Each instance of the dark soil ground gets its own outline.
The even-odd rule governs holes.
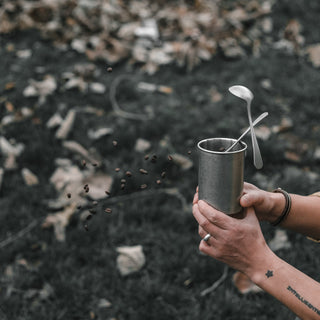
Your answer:
[[[108,74],[106,62],[99,62],[95,65],[101,71],[96,80],[106,85],[108,91],[103,95],[82,93],[77,90],[59,90],[40,107],[36,98],[25,98],[22,93],[30,79],[41,80],[47,73],[59,79],[64,71],[73,71],[74,65],[87,62],[86,58],[72,50],[61,50],[41,38],[37,31],[31,30],[0,37],[0,93],[18,109],[28,107],[35,111],[32,117],[1,128],[1,135],[25,144],[26,149],[18,159],[18,169],[5,172],[0,193],[0,272],[0,319],[263,319],[294,319],[294,315],[277,301],[265,293],[241,295],[231,282],[233,270],[228,270],[228,278],[210,295],[201,298],[200,292],[219,279],[225,268],[222,264],[199,254],[197,227],[190,210],[185,213],[178,198],[155,192],[163,188],[176,187],[190,205],[197,183],[197,157],[195,146],[200,139],[216,136],[238,137],[242,128],[247,126],[246,109],[226,91],[232,84],[244,84],[255,93],[252,111],[255,119],[262,112],[269,111],[269,116],[262,122],[270,128],[280,124],[282,117],[291,119],[293,126],[285,133],[272,133],[267,140],[259,140],[265,167],[258,172],[253,166],[250,140],[246,138],[249,148],[246,159],[245,179],[263,188],[275,188],[279,186],[290,192],[308,194],[319,190],[319,160],[313,155],[320,138],[320,122],[319,93],[320,73],[306,59],[274,49],[263,50],[260,57],[249,57],[239,60],[227,60],[219,55],[209,62],[202,64],[190,73],[175,66],[165,67],[151,77],[124,62],[113,67],[113,72]],[[56,198],[56,192],[49,180],[55,168],[54,159],[69,158],[76,163],[79,159],[67,152],[46,125],[48,119],[58,110],[65,115],[68,109],[74,107],[84,108],[89,105],[104,110],[100,116],[80,114],[68,139],[77,141],[87,148],[95,147],[105,159],[102,169],[114,177],[112,196],[120,200],[111,204],[113,212],[108,215],[101,208],[108,205],[108,200],[99,204],[100,211],[91,222],[88,232],[84,230],[78,214],[74,215],[67,229],[65,242],[57,242],[51,229],[41,229],[41,221],[49,214],[45,200]],[[319,31],[316,27],[320,6],[317,2],[310,2],[308,8],[301,10],[302,1],[282,1],[274,10],[274,38],[283,29],[290,18],[299,18],[304,28],[303,33],[308,44],[319,41]],[[289,263],[319,281],[319,246],[296,234],[288,233],[292,248],[277,253]],[[147,263],[137,274],[122,277],[116,268],[117,246],[142,244]],[[124,119],[114,114],[109,97],[109,90],[113,81],[126,73],[126,78],[118,87],[118,101],[127,111],[145,113],[146,105],[153,110],[156,119],[144,122]],[[117,184],[121,177],[114,172],[115,167],[134,170],[142,166],[151,172],[147,178],[135,178],[127,190],[121,190]],[[157,164],[145,163],[142,155],[133,149],[137,138],[144,138],[152,142],[152,152],[158,155]],[[171,95],[137,92],[135,85],[140,81],[169,86],[174,90]],[[194,161],[193,169],[186,171],[168,162],[167,154],[176,152],[182,154]],[[87,129],[102,124],[115,130],[113,134],[93,142],[87,136]],[[41,184],[29,187],[24,184],[20,171],[24,166],[37,174]],[[141,183],[146,183],[153,194],[152,198],[135,196],[126,200],[125,195],[132,194]],[[15,50],[32,49],[32,56],[27,59],[16,59]],[[160,188],[154,182],[163,169],[167,168],[167,177]],[[214,104],[209,92],[214,86],[222,95],[222,99]],[[267,224],[262,224],[266,239],[271,240],[275,230]],[[29,232],[12,239],[34,220],[37,224]],[[98,307],[102,298],[112,302],[110,307]],[[268,78],[272,85],[267,91],[260,84]],[[5,91],[5,84],[14,81],[15,89]],[[290,151],[300,157],[292,159],[285,151]],[[1,117],[7,113],[1,102]],[[119,141],[116,149],[112,144],[113,139]],[[14,46],[14,52],[7,49],[9,45]],[[307,150],[301,151],[301,146],[307,146]]]

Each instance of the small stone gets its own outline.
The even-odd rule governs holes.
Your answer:
[[[144,169],[139,169],[139,171],[142,175],[143,174],[147,175],[148,173],[148,171]]]

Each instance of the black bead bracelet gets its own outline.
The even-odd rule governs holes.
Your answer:
[[[280,216],[276,221],[271,223],[271,225],[276,226],[280,224],[288,215],[290,211],[292,202],[290,195],[285,191],[280,188],[278,188],[272,191],[273,192],[277,193],[281,193],[284,195],[285,199],[285,206],[283,211]]]

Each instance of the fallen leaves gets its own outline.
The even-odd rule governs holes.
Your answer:
[[[78,52],[85,54],[91,61],[103,59],[109,63],[114,64],[126,59],[132,64],[142,64],[143,69],[150,74],[156,72],[160,66],[175,63],[190,70],[203,61],[211,59],[217,52],[219,46],[225,55],[233,58],[245,56],[243,45],[253,48],[270,29],[270,20],[267,28],[264,18],[271,13],[271,1],[257,1],[239,5],[221,6],[222,1],[208,1],[204,0],[191,4],[185,1],[177,3],[169,2],[164,6],[160,3],[149,0],[141,1],[136,0],[125,6],[118,0],[110,2],[106,0],[100,1],[59,1],[52,3],[45,0],[34,2],[19,0],[12,2],[8,0],[4,0],[3,9],[0,13],[0,33],[10,33],[16,30],[31,28],[39,29],[44,37],[52,40],[58,44],[66,44]],[[30,56],[32,52],[20,53],[21,58]],[[299,41],[295,33],[290,37],[290,41]],[[34,88],[28,88],[27,93],[34,94]],[[285,34],[289,35],[288,27]]]

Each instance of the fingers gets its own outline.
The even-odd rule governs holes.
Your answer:
[[[210,222],[216,226],[222,229],[228,229],[228,227],[234,223],[234,219],[223,213],[215,209],[202,200],[201,199],[198,203],[200,213]]]
[[[193,199],[193,205],[197,203],[198,201],[198,192],[196,192]]]
[[[198,203],[193,206],[193,214],[198,223],[200,227],[199,232],[200,236],[203,238],[207,233],[211,234],[216,236],[220,232],[218,227],[212,223],[200,212]],[[200,230],[201,230],[201,234],[200,234]]]

